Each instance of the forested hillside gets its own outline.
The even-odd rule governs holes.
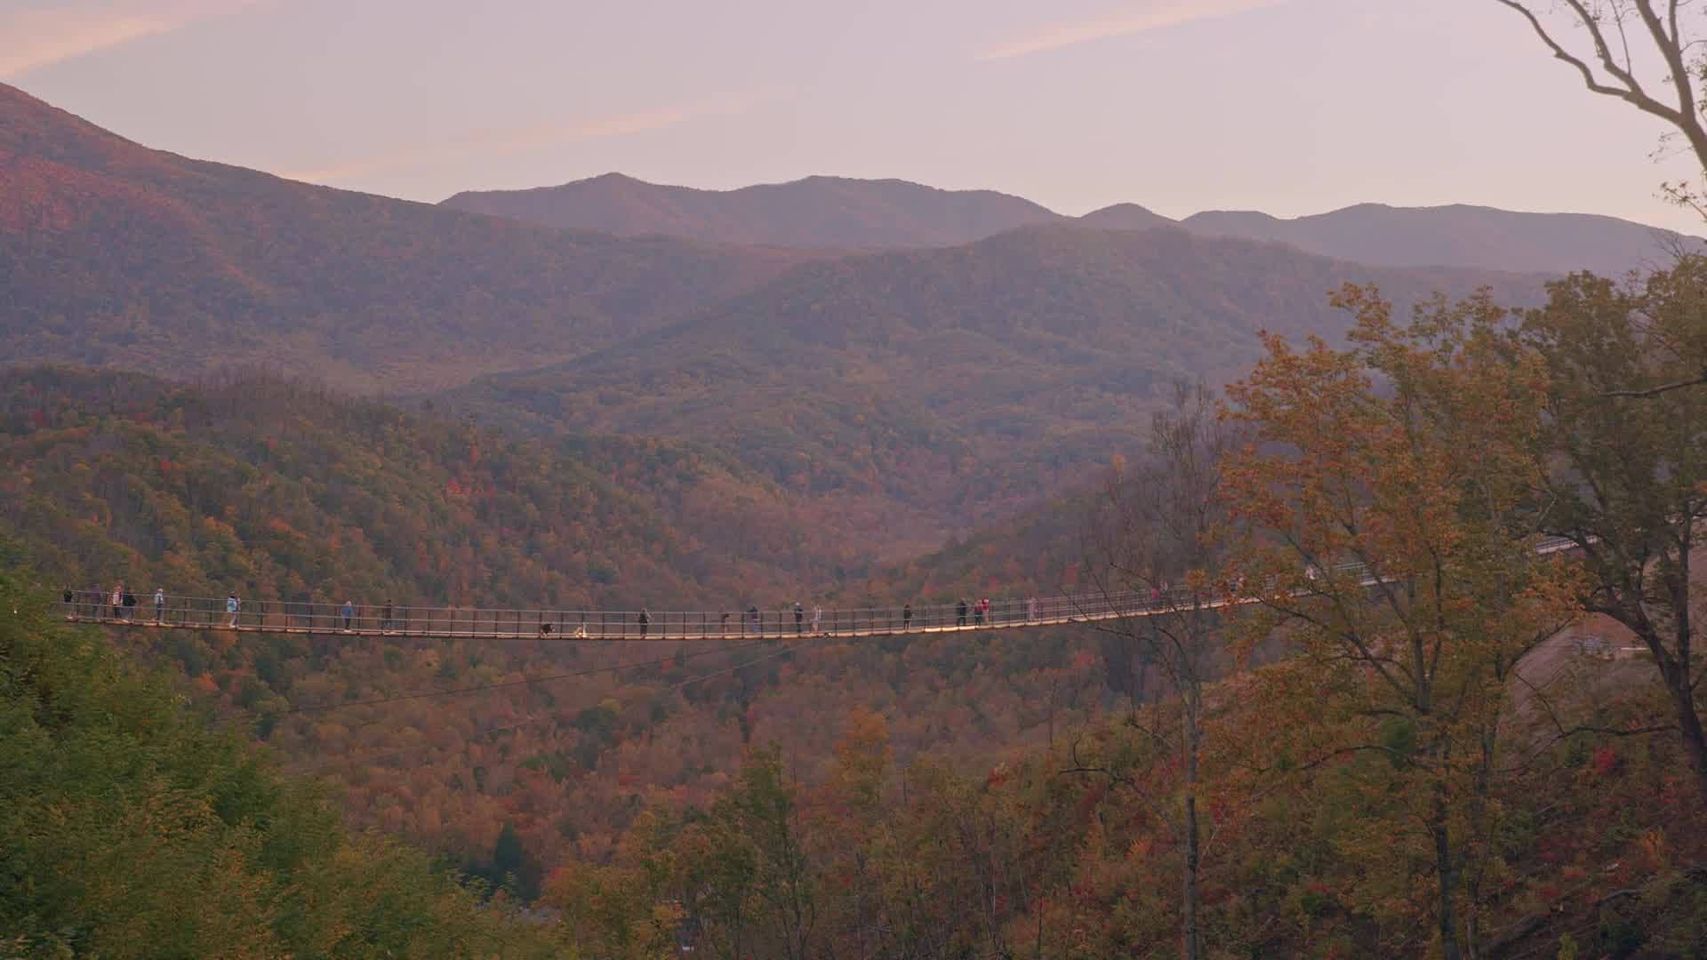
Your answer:
[[[1153,682],[1071,724],[1045,749],[971,773],[895,754],[884,710],[849,716],[830,772],[800,776],[786,750],[751,751],[729,791],[707,810],[655,802],[609,860],[572,865],[547,881],[545,894],[586,949],[646,956],[664,932],[650,915],[608,910],[611,902],[669,902],[694,921],[698,946],[718,955],[1346,956],[1684,958],[1707,950],[1707,776],[1690,647],[1703,579],[1693,533],[1707,512],[1700,421],[1707,394],[1689,385],[1702,355],[1697,312],[1707,266],[1690,260],[1632,290],[1584,275],[1552,285],[1547,307],[1513,318],[1484,295],[1433,307],[1411,324],[1370,288],[1346,288],[1335,298],[1356,317],[1346,347],[1268,339],[1260,363],[1228,388],[1226,404],[1188,390],[1154,420],[1148,460],[1123,471],[1101,498],[1096,536],[1109,551],[1095,575],[1166,598],[1160,611],[1110,626],[1105,646],[1129,653]],[[1570,552],[1540,550],[1549,535],[1573,542]]]
[[[138,375],[49,368],[21,372],[0,391],[0,459],[17,467],[0,480],[0,529],[24,543],[46,574],[75,586],[107,588],[121,577],[134,590],[269,598],[616,608],[688,604],[738,609],[859,597],[849,538],[832,517],[808,518],[793,500],[715,455],[680,444],[603,439],[526,442],[265,376],[187,386]],[[1085,637],[1066,645],[1020,637],[846,646],[747,644],[731,649],[583,649],[570,644],[381,642],[143,632],[127,639],[140,654],[182,675],[186,691],[274,745],[291,769],[325,774],[342,785],[353,822],[400,831],[476,870],[489,870],[505,823],[536,868],[607,848],[644,795],[710,800],[751,742],[784,742],[806,772],[823,764],[843,718],[859,704],[889,704],[901,754],[982,757],[1040,738],[1097,702],[1096,645]],[[919,599],[953,599],[940,584]]]
[[[815,569],[812,530],[792,521],[788,500],[713,454],[685,446],[640,441],[516,442],[485,431],[260,375],[189,387],[132,374],[41,368],[14,372],[0,391],[0,455],[11,467],[0,484],[0,520],[27,542],[45,567],[77,584],[158,581],[182,591],[291,599],[392,598],[398,602],[636,608],[653,596],[703,601],[794,583]]]
[[[983,521],[1082,486],[1088,471],[1141,444],[1148,416],[1179,378],[1225,382],[1260,354],[1260,332],[1336,337],[1347,319],[1327,303],[1327,293],[1350,278],[1374,281],[1403,303],[1421,302],[1435,290],[1461,294],[1488,283],[1519,301],[1539,294],[1535,278],[1470,271],[1396,271],[1361,267],[1268,245],[1199,239],[1179,231],[1115,232],[1049,226],[1019,231],[960,248],[881,254],[806,266],[716,310],[563,366],[486,378],[445,396],[448,403],[496,424],[547,433],[564,430],[685,437],[712,442],[802,494],[887,503],[868,542],[907,541],[924,550]]]
[[[247,361],[262,362],[370,391],[379,385],[430,385],[576,355],[732,294],[783,271],[805,255],[658,239],[636,240],[552,231],[405,201],[310,186],[250,170],[189,159],[139,146],[0,84],[0,285],[7,291],[7,308],[0,320],[0,352],[6,359],[107,364],[174,375]]]
[[[9,957],[311,956],[374,957],[558,956],[545,929],[520,921],[513,901],[488,904],[430,865],[428,857],[389,838],[345,832],[334,804],[309,782],[284,777],[228,729],[210,729],[202,711],[187,708],[169,685],[145,674],[95,630],[70,631],[49,622],[42,588],[17,567],[16,550],[0,542],[0,681],[0,954]]]
[[[1171,710],[1145,708],[1126,717],[1074,727],[1048,748],[971,773],[901,758],[882,712],[857,712],[844,723],[827,776],[802,778],[788,752],[754,751],[720,800],[701,811],[657,803],[640,816],[613,859],[571,864],[546,881],[542,901],[563,910],[575,941],[590,950],[641,958],[667,941],[674,928],[647,915],[646,904],[679,904],[700,931],[699,947],[716,955],[799,955],[951,956],[1011,954],[1052,958],[1177,955],[1182,848],[1178,807],[1184,772],[1168,746],[1180,733]],[[1414,829],[1405,796],[1370,788],[1396,779],[1388,760],[1373,756],[1315,767],[1276,735],[1305,723],[1302,705],[1265,699],[1261,691],[1301,679],[1275,676],[1212,693],[1214,755],[1206,761],[1203,815],[1213,826],[1201,860],[1201,936],[1215,956],[1431,956],[1434,949],[1416,846],[1399,841]],[[1514,958],[1596,957],[1688,958],[1707,948],[1707,872],[1699,866],[1707,824],[1675,779],[1681,756],[1669,742],[1609,735],[1537,754],[1503,782],[1496,798],[1503,823],[1487,875],[1478,878],[1483,956]]]

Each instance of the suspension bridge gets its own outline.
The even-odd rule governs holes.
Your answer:
[[[1238,593],[1211,595],[1181,589],[1079,594],[866,607],[827,607],[803,604],[771,609],[673,610],[583,610],[414,606],[388,603],[322,602],[132,594],[119,590],[65,591],[60,603],[67,621],[136,628],[233,631],[239,633],[492,640],[659,641],[719,641],[819,637],[848,639],[1043,628],[1209,610],[1259,602],[1257,597]],[[1355,577],[1366,586],[1382,582],[1361,564],[1349,563],[1307,572],[1310,577]],[[1537,541],[1537,553],[1556,553],[1574,548],[1573,541],[1550,536]]]
[[[120,595],[117,605],[106,591],[79,591],[61,603],[68,621],[137,628],[234,631],[240,633],[500,640],[555,639],[597,641],[710,641],[804,637],[864,638],[1048,627],[1156,615],[1194,602],[1178,592],[1072,595],[981,601],[852,608],[809,605],[776,609],[676,610],[579,610],[448,607],[266,600],[238,602],[232,611],[230,598],[164,596],[158,605],[152,595]],[[1196,601],[1197,608],[1227,605],[1219,598]]]

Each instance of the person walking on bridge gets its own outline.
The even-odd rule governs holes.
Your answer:
[[[226,602],[226,611],[228,615],[228,627],[235,628],[238,626],[239,614],[241,603],[234,591],[228,595]]]
[[[967,626],[967,617],[969,606],[966,598],[960,598],[956,605],[956,625],[962,627]]]
[[[355,613],[355,607],[352,599],[347,599],[341,608],[341,612],[343,629],[346,633],[352,629],[352,624]]]
[[[648,636],[651,619],[648,609],[643,608],[638,617],[638,621],[641,639],[646,639]]]
[[[748,610],[748,615],[756,635],[763,636],[763,629],[762,616],[756,604],[751,604]]]
[[[163,622],[166,603],[166,598],[162,588],[157,586],[153,596],[154,618],[154,623],[159,623]]]
[[[795,601],[793,605],[793,614],[797,635],[804,634],[804,619],[805,615],[803,606],[799,601]]]
[[[913,610],[909,601],[904,606],[902,612],[902,627],[904,631],[910,629],[913,615]]]
[[[812,615],[811,625],[812,635],[817,636],[822,635],[821,625],[823,612],[822,604],[815,604]]]
[[[120,619],[122,612],[122,604],[124,592],[123,582],[119,581],[114,586],[110,596],[111,618],[115,620]]]

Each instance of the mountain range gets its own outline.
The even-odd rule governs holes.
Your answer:
[[[725,192],[656,185],[614,173],[560,186],[517,191],[462,192],[442,202],[444,207],[511,218],[553,227],[592,230],[623,236],[664,235],[711,241],[859,250],[888,247],[953,245],[977,240],[1005,230],[1060,219],[1056,214],[1030,201],[992,191],[947,191],[900,180],[863,180],[816,176],[789,183],[758,185]]]
[[[817,249],[867,250],[964,244],[1017,228],[1053,223],[1123,231],[1173,227],[1200,235],[1283,243],[1311,253],[1380,266],[1410,267],[1447,266],[1520,272],[1564,273],[1582,269],[1613,275],[1663,262],[1681,245],[1701,245],[1699,239],[1611,217],[1577,214],[1517,212],[1467,205],[1408,208],[1366,203],[1318,215],[1286,219],[1249,211],[1206,211],[1175,221],[1134,203],[1115,204],[1074,219],[1027,200],[988,190],[947,191],[898,180],[861,180],[816,176],[792,182],[718,191],[652,184],[615,173],[557,186],[513,191],[464,192],[444,200],[441,206],[564,229],[594,230],[622,236],[660,236]]]
[[[110,365],[176,376],[255,363],[363,391],[428,391],[456,386],[474,377],[573,361],[661,330],[745,315],[752,328],[725,332],[729,346],[764,341],[770,318],[750,307],[781,295],[797,303],[831,299],[852,340],[895,319],[861,314],[862,298],[881,306],[894,288],[811,290],[810,283],[880,276],[859,259],[874,253],[959,249],[962,253],[920,260],[941,267],[974,264],[995,248],[976,245],[1014,231],[1057,230],[1053,257],[1083,253],[1102,264],[1056,262],[1043,270],[1064,302],[1049,306],[1030,298],[968,302],[965,311],[1036,327],[1045,315],[1069,315],[1110,252],[1176,248],[1207,252],[1209,260],[1129,265],[1133,271],[1166,269],[1146,284],[1189,286],[1207,276],[1260,288],[1266,280],[1235,276],[1213,258],[1219,247],[1128,243],[1112,236],[1160,228],[1177,235],[1243,238],[1376,266],[1412,268],[1436,264],[1554,274],[1580,265],[1613,272],[1653,259],[1681,238],[1608,217],[1521,214],[1467,207],[1406,210],[1368,205],[1288,222],[1256,214],[1201,214],[1176,223],[1134,204],[1119,204],[1080,218],[1063,217],[1029,201],[988,191],[943,191],[899,181],[863,181],[824,177],[720,193],[660,187],[616,175],[530,192],[463,194],[437,206],[306,185],[250,170],[178,156],[134,143],[0,84],[0,278],[8,307],[0,319],[0,354],[12,361]],[[1093,323],[1124,311],[1116,296],[1090,297]],[[1001,267],[1025,275],[1041,267],[1020,259]],[[1200,318],[1183,312],[1168,322],[1190,328]],[[1361,268],[1339,267],[1333,281],[1361,276]]]
[[[305,185],[251,170],[189,159],[138,145],[0,84],[0,283],[7,307],[0,315],[0,354],[13,361],[65,361],[182,374],[235,363],[264,363],[359,388],[419,386],[571,356],[622,338],[776,276],[808,254],[667,239],[630,240],[592,233],[549,230],[399,200]]]
[[[256,362],[350,388],[428,398],[497,425],[580,442],[603,435],[711,444],[796,500],[797,516],[830,518],[848,552],[891,560],[921,554],[951,535],[1083,484],[1086,469],[1135,444],[1160,387],[1178,378],[1226,381],[1257,356],[1260,331],[1337,336],[1346,320],[1327,306],[1328,293],[1346,281],[1373,281],[1402,304],[1490,285],[1516,303],[1533,299],[1544,277],[1479,269],[1364,265],[1272,241],[1207,236],[1129,204],[1076,221],[999,193],[949,193],[895,181],[814,180],[724,194],[665,191],[662,200],[605,206],[603,210],[671,211],[681,231],[723,229],[716,237],[620,237],[318,187],[145,148],[9,88],[0,88],[0,275],[9,308],[0,319],[0,353],[10,359],[118,367],[182,378]],[[604,178],[555,195],[572,211],[601,196],[649,197],[658,190],[626,178]],[[832,249],[906,241],[905,249]]]

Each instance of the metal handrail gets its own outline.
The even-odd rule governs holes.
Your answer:
[[[226,598],[169,595],[157,609],[151,595],[137,596],[136,606],[113,605],[108,591],[84,590],[61,604],[66,618],[72,621],[184,629],[232,629],[259,632],[467,638],[538,638],[577,640],[705,640],[882,635],[1040,626],[1152,613],[1164,599],[1159,595],[1079,595],[991,600],[986,611],[970,599],[963,610],[956,602],[885,607],[789,607],[759,610],[577,610],[534,608],[431,607],[395,604],[352,604],[347,614],[343,603],[275,600],[241,601],[233,614]]]

